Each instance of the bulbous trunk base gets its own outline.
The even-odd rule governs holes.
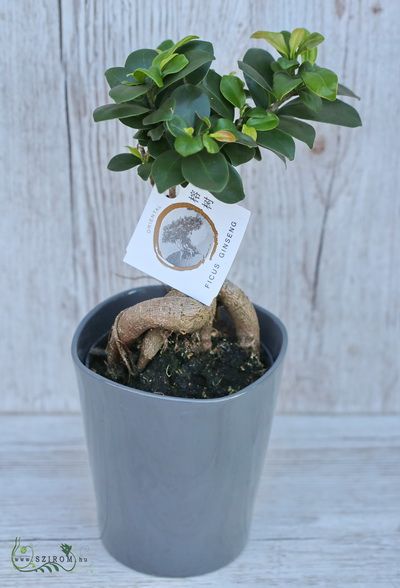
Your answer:
[[[198,353],[211,350],[212,344],[213,326],[217,305],[224,306],[231,318],[235,329],[238,345],[254,357],[259,358],[260,348],[260,331],[257,317],[254,307],[243,291],[227,280],[223,286],[218,297],[209,307],[175,290],[169,291],[166,296],[141,302],[120,312],[114,322],[106,350],[108,370],[112,376],[120,372],[122,363],[131,375],[143,370],[166,344],[171,334],[196,335],[189,340],[193,353]],[[144,334],[137,364],[132,363],[131,345]]]

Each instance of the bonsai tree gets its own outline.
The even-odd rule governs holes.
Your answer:
[[[177,42],[166,40],[155,49],[141,49],[129,54],[123,67],[113,67],[104,72],[114,104],[102,105],[93,112],[95,122],[115,119],[135,130],[135,144],[128,147],[128,152],[116,155],[109,161],[108,170],[119,171],[136,168],[138,175],[157,187],[158,192],[174,197],[177,186],[191,184],[208,191],[216,198],[226,203],[237,203],[246,196],[237,167],[253,159],[260,161],[263,153],[275,155],[285,164],[295,156],[295,138],[313,148],[315,130],[306,120],[352,127],[361,125],[360,117],[354,108],[338,99],[337,95],[358,98],[353,92],[338,82],[338,76],[332,71],[316,64],[318,47],[324,39],[321,34],[298,28],[292,31],[270,32],[258,31],[251,37],[267,41],[278,53],[277,58],[263,48],[250,48],[238,64],[244,79],[233,73],[221,75],[209,67],[214,59],[213,44],[191,35]],[[123,311],[116,317],[107,346],[108,373],[111,377],[120,378],[121,366],[132,376],[143,370],[158,353],[173,332],[186,335],[188,356],[211,350],[217,304],[223,305],[231,317],[235,328],[238,345],[254,358],[259,358],[259,327],[255,310],[246,295],[230,282],[226,282],[210,308],[172,289],[164,298],[145,301]],[[139,356],[135,361],[131,346],[140,339]]]

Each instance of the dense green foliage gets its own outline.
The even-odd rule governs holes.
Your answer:
[[[285,162],[294,158],[296,138],[312,148],[315,136],[315,129],[301,119],[352,127],[360,126],[361,121],[356,109],[336,98],[340,95],[358,98],[352,91],[340,84],[335,73],[316,64],[317,46],[325,39],[322,35],[299,28],[290,33],[286,31],[278,33],[260,31],[253,34],[253,38],[264,39],[280,53],[277,59],[264,49],[251,47],[238,64],[245,81],[232,74],[221,76],[209,67],[214,59],[212,44],[190,35],[177,43],[166,40],[156,50],[144,49],[135,51],[128,56],[124,67],[113,67],[105,72],[114,104],[101,106],[94,111],[94,121],[118,119],[124,124],[136,130],[137,147],[128,147],[129,153],[119,154],[111,159],[108,166],[110,170],[121,171],[136,167],[141,178],[155,183],[159,192],[187,182],[209,191],[222,201],[233,203],[244,198],[242,180],[234,168],[254,158],[261,160],[261,148],[268,150]]]

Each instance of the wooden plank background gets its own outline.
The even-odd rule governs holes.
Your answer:
[[[1,249],[2,303],[0,308],[2,337],[2,412],[65,412],[78,410],[78,399],[69,353],[70,339],[78,319],[102,298],[133,285],[152,282],[120,261],[150,189],[132,173],[114,174],[106,170],[107,160],[130,140],[131,130],[113,121],[96,126],[90,117],[94,107],[108,101],[103,70],[122,63],[129,52],[143,46],[156,46],[161,39],[195,33],[214,42],[218,69],[227,72],[237,69],[236,62],[248,47],[263,44],[248,38],[257,29],[281,30],[302,26],[322,32],[328,38],[321,50],[321,63],[340,72],[343,81],[363,96],[359,106],[365,125],[358,130],[322,127],[313,153],[299,143],[297,159],[285,171],[280,162],[266,155],[262,164],[255,162],[244,168],[248,207],[253,211],[251,225],[230,276],[257,301],[279,315],[289,328],[290,346],[280,400],[280,410],[296,412],[395,412],[400,410],[399,375],[399,167],[398,143],[400,111],[397,65],[399,4],[389,0],[249,0],[238,3],[227,0],[42,0],[0,0],[1,63],[0,154],[2,245]]]

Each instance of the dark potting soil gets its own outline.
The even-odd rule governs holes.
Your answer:
[[[117,378],[110,378],[105,360],[105,349],[108,338],[108,333],[90,349],[86,363],[89,368],[101,375],[124,385],[141,390],[169,396],[191,398],[217,398],[232,394],[242,389],[260,377],[273,364],[267,353],[262,353],[260,360],[237,345],[233,337],[226,335],[220,335],[214,338],[211,352],[198,353],[188,352],[187,336],[171,335],[165,347],[156,356],[143,371],[131,376],[126,369],[121,367],[121,372]],[[137,344],[130,350],[135,364],[139,355],[140,343],[140,338]]]

